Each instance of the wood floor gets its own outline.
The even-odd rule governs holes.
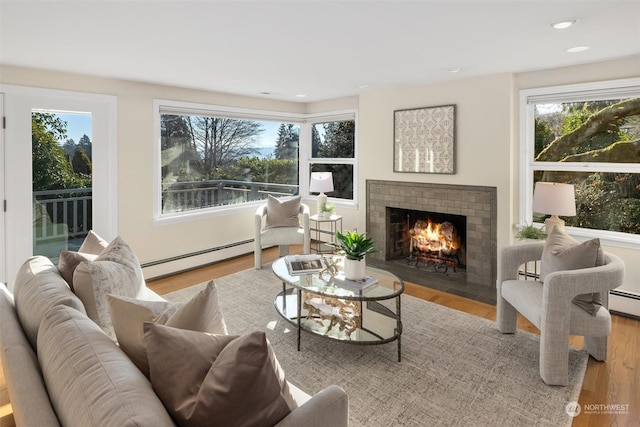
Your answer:
[[[620,316],[614,316],[609,343],[608,358],[606,362],[597,362],[590,357],[579,400],[583,412],[573,420],[573,426],[601,427],[606,426],[640,426],[640,341],[640,321]],[[172,276],[147,282],[148,286],[157,293],[163,294],[188,287],[209,280],[218,278],[253,267],[253,256],[250,254]],[[405,293],[429,301],[454,309],[495,321],[496,311],[494,306],[482,303],[410,283],[405,283]],[[14,426],[6,393],[3,374],[0,370],[0,427]],[[518,328],[537,334],[537,329],[523,318],[519,318]],[[277,248],[264,251],[263,262],[270,262],[278,257]],[[622,414],[611,414],[606,405],[615,405],[620,409],[629,408]],[[571,337],[571,346],[582,347],[582,337]]]

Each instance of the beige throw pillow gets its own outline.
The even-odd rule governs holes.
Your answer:
[[[73,283],[73,275],[78,265],[83,261],[90,262],[94,261],[99,255],[61,250],[58,262],[58,269],[60,273],[72,290],[74,290]]]
[[[543,282],[549,274],[557,271],[583,269],[603,265],[604,261],[604,254],[600,246],[600,242],[597,238],[580,243],[565,233],[557,227],[553,227],[551,231],[547,236],[541,260],[541,267],[540,278]],[[592,293],[577,295],[572,302],[594,316],[601,306],[601,297],[600,293]]]
[[[107,297],[109,294],[127,297],[135,298],[145,286],[142,270],[137,258],[131,249],[122,238],[116,237],[109,245],[93,262],[81,262],[77,267],[73,276],[74,290],[77,296],[82,300],[88,316],[100,326],[111,338],[115,340],[115,334],[113,330]]]
[[[143,327],[144,322],[153,322],[181,329],[218,334],[227,334],[227,329],[222,315],[219,309],[217,291],[214,281],[210,281],[205,287],[189,301],[185,303],[175,303],[164,301],[147,301],[109,295],[108,297],[113,327],[120,347],[144,374],[149,378],[149,365]]]
[[[285,199],[280,199],[269,195],[267,202],[267,208],[265,228],[284,227],[299,227],[300,225],[298,216],[301,202],[301,196]]]
[[[109,243],[98,235],[92,230],[90,230],[78,251],[79,252],[88,254],[99,255],[107,247]]]
[[[218,425],[228,427],[254,425],[273,426],[297,406],[287,383],[283,372],[267,340],[264,332],[258,331],[242,336],[214,335],[177,329],[152,323],[145,323],[144,328],[149,357],[150,377],[154,389],[178,425],[191,426]]]

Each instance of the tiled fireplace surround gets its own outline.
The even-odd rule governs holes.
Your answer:
[[[395,208],[467,216],[466,272],[453,280],[449,280],[445,287],[440,283],[422,283],[411,277],[404,277],[401,272],[393,271],[406,280],[415,281],[421,284],[487,302],[495,302],[495,285],[497,265],[496,257],[497,225],[497,211],[496,188],[492,187],[375,180],[366,180],[367,234],[375,242],[379,252],[369,255],[368,262],[373,265],[385,267],[386,246],[387,208]],[[427,275],[423,273],[416,276],[432,282],[444,282],[436,275]]]

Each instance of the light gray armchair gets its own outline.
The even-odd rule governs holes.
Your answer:
[[[569,335],[585,336],[584,347],[593,358],[600,361],[606,360],[607,350],[607,338],[611,330],[611,318],[608,309],[608,297],[609,291],[622,285],[624,275],[624,262],[614,254],[604,253],[604,265],[596,267],[565,271],[558,271],[547,275],[543,283],[538,280],[518,280],[518,271],[524,263],[541,260],[545,242],[511,245],[502,249],[499,258],[497,285],[497,326],[501,333],[516,333],[517,312],[519,312],[540,330],[540,375],[544,382],[550,385],[567,385],[568,379]],[[592,315],[571,302],[579,294],[600,293],[603,305]]]
[[[300,225],[295,227],[287,226],[266,228],[267,203],[259,206],[255,214],[255,238],[254,259],[255,269],[261,269],[262,265],[262,248],[272,246],[278,245],[280,257],[289,254],[289,245],[294,244],[298,244],[303,245],[303,253],[307,254],[310,253],[310,210],[308,206],[303,203],[300,203],[299,213]]]

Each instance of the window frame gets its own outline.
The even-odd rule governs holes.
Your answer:
[[[328,196],[327,202],[342,207],[357,207],[358,193],[358,164],[357,160],[359,155],[358,151],[358,114],[356,109],[324,113],[307,115],[307,119],[304,124],[304,144],[302,136],[303,132],[301,127],[301,146],[300,157],[305,159],[305,167],[300,169],[301,175],[300,180],[302,189],[304,184],[304,194],[311,199],[315,199],[315,196],[309,193],[309,178],[312,165],[317,164],[346,165],[352,165],[353,169],[353,199],[336,198]],[[355,124],[354,129],[354,153],[353,158],[330,158],[312,157],[312,129],[314,125],[322,123],[341,121],[347,120],[353,120]]]
[[[154,225],[165,225],[185,222],[226,215],[253,210],[262,202],[258,201],[170,213],[162,213],[161,120],[161,114],[201,115],[239,119],[248,119],[292,123],[299,124],[300,128],[298,173],[299,173],[299,193],[305,201],[315,200],[314,196],[310,195],[308,178],[311,163],[319,163],[317,159],[311,159],[311,130],[313,123],[330,121],[338,119],[355,119],[356,127],[354,154],[354,159],[341,159],[350,161],[354,166],[354,200],[338,199],[332,199],[332,203],[342,206],[355,206],[357,198],[357,123],[357,110],[351,110],[311,114],[294,113],[235,107],[160,99],[153,99],[153,187],[152,191],[153,199],[153,217],[152,221]],[[337,163],[348,163],[343,161]]]
[[[520,190],[519,205],[519,226],[533,223],[532,207],[533,191],[529,192],[533,187],[533,171],[540,171],[551,170],[556,171],[601,172],[617,172],[640,173],[640,163],[624,163],[564,162],[535,162],[534,157],[535,131],[534,115],[535,103],[552,102],[572,102],[614,99],[620,97],[640,97],[640,78],[625,79],[528,89],[521,90],[519,98],[520,124],[519,146],[520,150],[520,169],[519,186]],[[566,226],[566,232],[580,239],[600,238],[603,244],[637,249],[640,244],[640,235],[604,230],[598,230]]]

